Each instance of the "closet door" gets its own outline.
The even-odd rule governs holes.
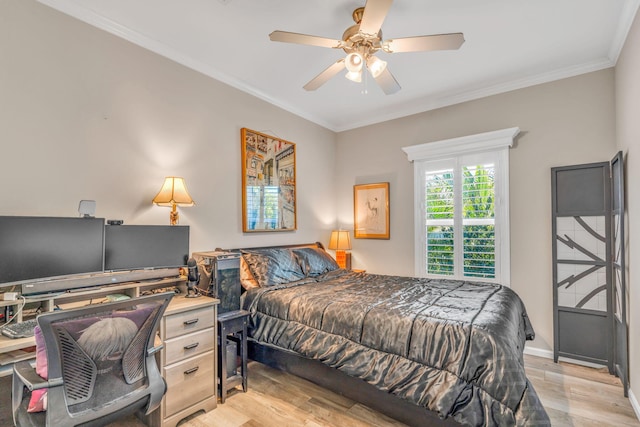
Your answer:
[[[612,274],[613,308],[614,350],[614,367],[615,373],[620,379],[624,387],[624,395],[628,396],[628,356],[627,341],[628,337],[627,324],[627,311],[625,265],[624,196],[624,165],[622,152],[618,152],[611,162],[612,210]]]
[[[613,374],[613,338],[611,268],[611,191],[609,162],[552,168],[552,206],[554,325],[554,360],[564,357],[607,366]]]

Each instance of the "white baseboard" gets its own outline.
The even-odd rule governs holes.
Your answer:
[[[640,405],[635,395],[631,389],[629,389],[628,392],[628,397],[632,407],[633,408],[637,418],[640,420]]]
[[[588,367],[596,369],[607,368],[607,366],[605,365],[575,359],[564,357],[560,357],[557,359],[561,362],[565,362],[574,364]]]
[[[524,353],[529,355],[551,359],[554,359],[553,351],[549,350],[532,347],[525,346]],[[605,367],[605,365],[598,364],[580,360],[564,357],[559,357],[559,361],[580,365],[593,368],[598,369]]]
[[[549,359],[553,359],[553,351],[551,350],[547,350],[533,347],[525,346],[524,353],[529,355],[546,358]]]

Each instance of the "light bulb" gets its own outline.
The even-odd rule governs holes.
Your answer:
[[[349,72],[357,72],[361,70],[363,65],[363,59],[361,55],[355,52],[348,54],[345,60],[345,66]]]
[[[362,81],[362,74],[361,70],[357,70],[359,71],[350,71],[346,73],[345,77],[350,80],[354,82],[359,83]]]
[[[380,59],[374,56],[370,56],[367,61],[367,66],[373,77],[376,78],[386,69],[387,62]]]

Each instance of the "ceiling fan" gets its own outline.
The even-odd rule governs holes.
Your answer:
[[[374,55],[380,50],[388,53],[442,50],[454,50],[459,48],[464,41],[463,33],[456,33],[418,36],[394,39],[382,40],[381,26],[389,10],[393,0],[367,0],[365,7],[360,7],[354,10],[352,16],[356,24],[346,29],[341,40],[281,31],[273,31],[269,36],[271,41],[293,43],[338,49],[342,49],[347,53],[346,57],[335,62],[306,84],[303,88],[309,91],[316,90],[334,76],[346,68],[347,72],[345,77],[356,82],[361,82],[363,70],[368,70],[386,95],[392,94],[400,90],[400,86],[387,67],[387,63]]]

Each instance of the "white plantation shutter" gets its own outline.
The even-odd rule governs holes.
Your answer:
[[[452,168],[445,169],[425,171],[426,231],[427,245],[427,263],[426,267],[429,274],[453,275],[455,263],[454,242],[455,238],[454,227],[455,202],[454,193],[454,172]]]
[[[462,176],[462,232],[463,276],[468,277],[495,279],[495,208],[491,201],[495,201],[495,189],[494,182],[495,164],[490,164],[472,166],[463,166],[460,172]],[[477,177],[487,177],[479,183]],[[475,181],[470,177],[476,177]],[[487,181],[492,185],[486,185]]]
[[[499,131],[402,148],[414,164],[415,187],[416,275],[421,276],[497,282],[508,286],[510,281],[509,254],[508,150],[520,129],[513,128]]]

